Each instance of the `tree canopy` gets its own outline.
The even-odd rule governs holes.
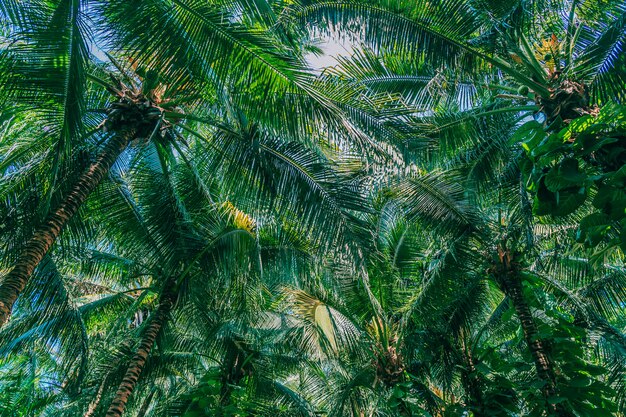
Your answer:
[[[147,416],[504,417],[522,416],[595,417],[626,416],[626,4],[611,0],[340,0],[4,0],[0,2],[0,417],[91,416]],[[314,59],[344,45],[330,66],[317,68]]]

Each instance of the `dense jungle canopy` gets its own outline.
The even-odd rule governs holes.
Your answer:
[[[0,0],[0,416],[361,417],[488,417],[521,416],[597,417],[626,415],[626,5],[621,0]]]

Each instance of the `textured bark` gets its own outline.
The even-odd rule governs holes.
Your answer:
[[[519,264],[515,261],[513,254],[501,245],[498,249],[499,262],[492,270],[499,285],[511,302],[519,319],[524,337],[534,362],[538,378],[544,382],[542,392],[546,401],[546,409],[550,415],[554,415],[562,417],[574,416],[560,404],[549,404],[548,399],[557,394],[555,367],[549,355],[545,342],[538,337],[538,329],[531,312],[530,307],[524,295],[523,290]]]
[[[22,292],[34,270],[49,250],[65,226],[77,212],[90,194],[100,183],[106,175],[113,164],[129,143],[129,135],[119,134],[110,140],[97,158],[80,177],[71,189],[63,202],[47,216],[42,226],[38,228],[34,234],[24,246],[13,268],[0,283],[0,328],[4,325],[9,317],[13,306],[18,296]]]
[[[106,417],[121,417],[129,399],[136,386],[158,334],[165,322],[174,304],[174,294],[169,286],[163,290],[160,300],[159,305],[153,315],[149,318],[149,322],[143,334],[138,349],[131,360],[123,379],[119,386],[115,396],[107,412]]]
[[[461,355],[464,363],[464,367],[461,372],[461,380],[468,399],[467,403],[471,408],[475,417],[480,417],[484,416],[483,407],[482,391],[480,378],[476,374],[476,369],[474,359],[471,350],[467,347],[463,337],[461,337]]]
[[[84,415],[84,417],[92,417],[94,414],[101,400],[105,385],[106,379],[104,379],[101,383],[96,394],[96,396],[93,400],[89,405],[88,409]]]
[[[554,374],[552,362],[546,352],[545,346],[541,340],[537,338],[538,330],[531,313],[530,308],[523,295],[521,281],[518,277],[508,278],[506,293],[513,305],[521,325],[524,336],[534,361],[538,376],[546,382],[546,389],[550,390],[549,394],[554,394]]]
[[[551,404],[547,402],[548,398],[557,394],[557,390],[554,364],[551,359],[547,351],[544,341],[538,338],[538,330],[535,322],[534,322],[530,308],[523,294],[522,282],[519,274],[511,271],[504,280],[505,284],[505,292],[512,304],[520,321],[525,340],[531,353],[538,376],[545,384],[543,388],[543,394],[546,399],[546,408],[553,415],[565,417],[573,416],[573,414],[559,405]]]

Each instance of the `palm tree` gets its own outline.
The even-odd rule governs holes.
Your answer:
[[[457,231],[451,233],[452,241],[441,249],[436,259],[439,265],[429,285],[446,289],[458,285],[463,293],[468,284],[472,287],[486,280],[501,294],[505,297],[504,306],[510,305],[518,319],[527,351],[534,365],[543,400],[537,398],[534,406],[526,405],[532,409],[542,409],[557,415],[575,415],[586,407],[578,402],[593,401],[593,397],[585,397],[578,392],[574,383],[596,359],[586,360],[582,352],[589,348],[588,343],[581,339],[571,343],[565,341],[563,334],[583,334],[601,329],[584,320],[569,321],[559,314],[564,310],[578,317],[588,317],[589,313],[584,313],[586,303],[560,305],[545,294],[559,287],[558,280],[570,275],[563,270],[556,276],[556,269],[546,268],[549,263],[567,256],[568,251],[574,252],[574,248],[558,241],[567,239],[573,226],[567,224],[534,225],[526,196],[520,187],[519,174],[508,183],[503,182],[494,189],[498,199],[494,200],[483,194],[477,204],[472,206],[457,185],[448,184],[448,204],[456,210],[446,221],[448,233],[456,227]],[[427,224],[434,219],[424,216],[429,213],[422,211],[427,204],[432,204],[419,192],[429,178],[412,178],[400,189],[412,212],[425,219]],[[592,303],[600,302],[608,308],[614,301],[598,299]],[[614,338],[609,328],[605,328],[606,341]],[[621,286],[619,277],[609,285]],[[459,338],[462,349],[465,336],[461,334]],[[457,276],[457,284],[447,280]],[[471,219],[471,223],[463,223],[462,218]],[[604,385],[604,395],[611,395]],[[443,184],[439,181],[439,190],[444,190]],[[607,321],[608,317],[602,317],[599,323]],[[602,405],[608,414],[610,406]],[[601,386],[605,383],[600,379],[596,379]],[[480,303],[469,310],[480,308]],[[584,252],[578,252],[579,256],[584,257]],[[443,302],[443,306],[454,305]],[[452,191],[457,189],[456,198]],[[442,220],[438,219],[441,228]]]
[[[89,237],[72,241],[63,248],[74,256],[65,262],[67,255],[55,254],[73,271],[77,262],[91,264],[87,272],[79,270],[71,274],[88,277],[94,274],[107,285],[87,285],[80,293],[87,295],[92,290],[106,294],[106,300],[95,299],[93,309],[105,312],[103,322],[113,319],[113,335],[128,318],[129,311],[118,311],[120,299],[125,300],[132,293],[130,310],[144,318],[146,306],[140,301],[152,294],[171,294],[165,301],[149,307],[153,312],[147,320],[135,318],[131,320],[142,334],[129,363],[123,356],[105,356],[107,364],[118,364],[115,371],[97,371],[95,381],[88,376],[87,386],[92,396],[87,414],[96,412],[102,404],[111,400],[110,415],[121,415],[145,370],[152,372],[150,351],[163,334],[168,318],[175,315],[171,305],[191,290],[196,312],[205,309],[207,300],[220,297],[219,285],[214,292],[204,287],[212,282],[201,277],[228,277],[241,262],[243,270],[256,266],[240,253],[227,251],[265,243],[258,237],[242,246],[240,234],[251,235],[256,227],[254,220],[235,206],[246,207],[270,223],[259,230],[272,230],[274,215],[295,237],[299,233],[313,247],[327,248],[338,242],[355,246],[352,218],[354,211],[360,210],[358,188],[359,166],[352,157],[333,152],[327,156],[316,150],[315,146],[284,139],[260,124],[247,123],[242,111],[232,120],[227,120],[212,128],[204,126],[189,131],[194,132],[176,152],[162,146],[158,139],[137,148],[110,172],[110,177],[88,201],[90,211],[81,218]],[[133,276],[152,277],[152,284],[143,277],[137,291],[123,283]],[[95,349],[108,351],[98,335],[92,335],[88,343]],[[281,260],[275,276],[286,275],[293,260]],[[9,340],[20,334],[12,324],[5,329]],[[224,218],[235,224],[240,231],[224,229]],[[121,380],[117,393],[113,398],[109,385]],[[287,240],[274,243],[279,248],[289,248],[293,243]],[[35,323],[54,321],[53,315],[38,317]],[[261,264],[266,271],[272,263],[265,258]],[[121,351],[126,354],[133,345],[122,344]],[[197,359],[191,352],[189,364],[196,366]],[[215,244],[224,252],[223,256],[214,252]],[[93,310],[88,303],[81,307],[85,312]],[[184,290],[194,278],[197,285]],[[188,304],[177,301],[181,308],[184,312]],[[101,364],[90,364],[89,368],[101,369]],[[47,302],[43,296],[38,302]],[[212,145],[207,151],[205,143]]]
[[[138,345],[129,362],[122,355],[113,360],[104,356],[119,374],[119,380],[110,368],[96,385],[97,390],[87,414],[95,412],[104,399],[112,401],[108,414],[121,416],[149,360],[148,356],[171,314],[174,303],[181,297],[179,288],[189,277],[197,279],[196,286],[210,284],[214,281],[201,279],[206,272],[212,275],[228,274],[231,270],[227,264],[240,261],[241,257],[228,254],[229,250],[241,251],[247,247],[256,248],[254,239],[242,247],[241,234],[251,234],[245,222],[240,224],[241,229],[223,228],[229,224],[237,225],[238,218],[228,219],[235,212],[231,205],[217,211],[201,207],[202,211],[194,214],[203,226],[202,231],[190,229],[185,224],[186,210],[182,210],[183,204],[168,173],[161,171],[158,163],[148,171],[133,177],[135,181],[132,185],[106,184],[99,198],[109,209],[106,216],[101,212],[94,213],[92,219],[109,227],[97,230],[96,247],[78,248],[80,256],[90,253],[86,265],[78,270],[81,275],[96,278],[93,284],[85,280],[81,284],[94,291],[95,300],[83,304],[80,308],[84,322],[94,313],[101,323],[95,333],[89,336],[92,348],[104,349],[107,342],[117,341],[119,334],[131,335],[135,331],[140,331]],[[141,301],[155,293],[160,295],[155,307]],[[5,335],[15,338],[18,334],[15,328],[19,320],[6,328]],[[121,340],[125,353],[134,346],[133,337]],[[117,253],[105,253],[97,247],[107,248],[112,244],[118,247]],[[158,216],[165,227],[151,227],[153,216]],[[144,288],[132,285],[115,290],[125,282],[132,284],[139,278]],[[111,334],[99,335],[106,323],[112,323]],[[175,271],[179,271],[181,264],[190,272],[177,273],[176,279],[160,277],[171,277]],[[129,329],[124,329],[129,314],[136,314]],[[46,315],[42,322],[57,320],[54,314]],[[110,384],[120,383],[117,392],[110,390]],[[142,319],[147,313],[146,308],[153,310],[146,321]],[[191,171],[186,171],[186,179],[191,180]],[[68,266],[76,270],[76,265],[69,261]],[[146,160],[155,155],[147,151]],[[197,298],[196,302],[202,303],[208,300]],[[202,269],[193,263],[202,262]],[[132,302],[119,304],[129,298]],[[169,224],[177,224],[172,230]],[[99,367],[95,364],[96,376]],[[196,189],[194,197],[201,191]],[[104,351],[95,358],[101,358]]]
[[[159,128],[161,116],[161,110],[148,104],[150,99],[129,90],[118,91],[119,102],[112,105],[111,115],[105,124],[109,124],[114,127],[115,136],[111,138],[96,159],[77,180],[68,192],[64,200],[51,212],[47,215],[42,227],[24,245],[17,259],[13,268],[4,278],[0,287],[0,325],[5,323],[18,296],[24,289],[30,276],[49,250],[64,227],[77,212],[89,195],[101,182],[119,156],[126,148],[131,141],[143,138],[150,139],[151,135],[150,131],[154,132]],[[135,112],[135,114],[129,125],[125,119]]]
[[[433,391],[434,387],[420,378],[421,384],[411,376],[413,356],[410,338],[420,331],[408,326],[401,311],[412,299],[419,284],[423,254],[420,250],[422,241],[419,229],[407,221],[399,204],[382,193],[374,202],[374,208],[362,218],[365,239],[360,248],[367,248],[361,263],[355,264],[348,259],[322,258],[315,262],[320,278],[294,283],[295,287],[284,288],[285,300],[281,310],[289,320],[288,343],[299,352],[303,352],[307,360],[303,365],[306,376],[300,376],[301,384],[296,386],[301,397],[309,398],[312,408],[328,415],[374,415],[382,412],[394,415],[412,415],[427,412],[435,414],[441,410],[443,401]]]
[[[415,118],[407,120],[407,128],[434,144],[437,157],[416,161],[426,167],[437,166],[430,161],[443,160],[444,166],[459,169],[465,178],[463,182],[483,193],[500,178],[519,178],[513,161],[519,150],[509,145],[509,139],[522,120],[532,115],[548,123],[548,129],[557,129],[579,116],[596,113],[595,109],[608,101],[623,101],[624,76],[622,54],[619,58],[612,52],[622,47],[626,11],[621,4],[611,3],[600,9],[583,2],[561,2],[558,6],[529,2],[513,2],[501,5],[482,4],[476,5],[460,1],[411,4],[400,2],[331,2],[306,5],[296,12],[298,17],[319,21],[323,26],[346,31],[358,20],[364,29],[356,35],[375,52],[357,53],[353,59],[344,59],[329,76],[348,82],[348,88],[355,84],[371,96],[389,92],[401,93],[415,109]],[[500,244],[495,250],[492,272],[501,289],[514,304],[539,376],[544,382],[544,398],[549,398],[554,390],[554,367],[545,347],[536,337],[537,331],[524,296],[518,262],[507,238],[494,237]],[[450,186],[427,177],[412,181],[412,185],[400,190],[414,200],[413,205],[428,217],[454,224],[462,237],[482,233],[473,228],[477,220],[452,200],[445,211],[434,211],[432,196],[421,195],[426,190],[439,188],[442,201],[455,194],[444,193]],[[527,212],[521,225],[531,223],[523,196],[521,210]],[[562,406],[553,404],[546,407],[555,411]],[[512,190],[520,186],[513,180]],[[484,236],[479,241],[490,241]]]
[[[552,2],[516,1],[500,3],[453,0],[437,2],[326,2],[302,5],[294,17],[318,23],[317,29],[331,28],[341,34],[352,31],[357,20],[362,30],[352,35],[367,46],[353,58],[341,60],[341,68],[333,74],[367,92],[367,96],[397,93],[414,108],[415,119],[406,121],[405,129],[414,131],[414,145],[431,144],[446,156],[458,155],[457,148],[464,148],[475,165],[467,167],[474,176],[482,175],[508,151],[507,138],[523,143],[529,157],[522,157],[523,170],[528,179],[528,189],[533,193],[535,214],[563,216],[575,211],[598,190],[620,199],[613,192],[614,174],[623,164],[623,128],[619,109],[611,109],[615,103],[623,104],[626,73],[623,54],[626,10],[621,2],[560,1]],[[617,231],[604,239],[613,247],[620,245],[621,216],[601,201],[596,201],[597,210],[581,222],[581,238],[594,247],[599,239],[593,228],[605,225]],[[569,123],[580,116],[598,123],[584,134],[586,123]],[[594,145],[596,137],[610,137],[610,144]],[[570,176],[569,183],[561,173],[581,170],[578,177]],[[558,187],[549,182],[555,176],[564,182]],[[579,136],[575,143],[560,143]],[[572,131],[556,134],[571,125]],[[602,154],[612,154],[609,162]],[[595,120],[599,113],[607,116]],[[595,139],[585,141],[587,134]]]
[[[590,111],[592,107],[611,101],[623,101],[624,80],[623,55],[619,53],[624,41],[625,10],[622,2],[608,2],[600,6],[590,2],[562,1],[551,3],[516,1],[499,4],[485,2],[478,4],[457,0],[434,3],[382,2],[326,2],[304,5],[296,11],[296,18],[306,18],[320,23],[337,24],[340,30],[351,31],[351,22],[360,19],[364,29],[358,34],[365,43],[398,60],[395,68],[406,70],[403,74],[385,73],[352,73],[375,89],[387,91],[391,89],[426,91],[441,69],[443,75],[450,74],[442,66],[450,64],[460,79],[447,83],[450,88],[461,89],[468,87],[479,88],[483,80],[471,80],[473,75],[499,81],[498,85],[487,85],[512,105],[526,104],[526,97],[531,97],[550,122],[558,118],[564,122]],[[511,90],[511,84],[523,87],[517,95],[501,96]],[[493,69],[501,71],[502,77],[494,78]]]
[[[241,228],[242,237],[236,238],[239,233],[229,237],[233,231],[218,232],[224,236],[213,242],[189,242],[189,232],[183,232],[179,238],[171,234],[168,222],[163,222],[163,208],[145,201],[137,205],[141,211],[146,210],[142,207],[154,207],[152,216],[158,216],[159,222],[153,223],[149,217],[150,212],[145,212],[146,228],[157,230],[162,229],[163,236],[155,239],[170,248],[159,251],[160,255],[154,259],[160,270],[164,259],[188,259],[188,263],[183,272],[176,279],[177,293],[188,287],[178,298],[182,304],[176,308],[190,314],[192,310],[198,313],[194,314],[201,322],[192,326],[204,330],[194,336],[196,349],[205,343],[209,344],[205,352],[214,358],[215,340],[224,340],[217,345],[226,350],[224,362],[220,368],[221,387],[219,404],[224,407],[229,405],[232,390],[231,386],[236,386],[244,375],[242,370],[237,371],[238,367],[243,366],[242,347],[248,344],[247,339],[240,339],[237,333],[238,323],[213,322],[210,314],[207,314],[207,300],[213,300],[223,311],[219,313],[229,315],[227,307],[234,304],[244,310],[235,314],[254,314],[254,310],[250,312],[244,309],[249,302],[246,298],[255,294],[254,270],[259,267],[255,261],[257,245],[266,246],[263,241],[255,242],[250,235],[261,233],[263,229],[257,230],[253,219],[237,209],[230,202],[222,206],[221,212]],[[206,200],[202,187],[187,188],[193,178],[193,172],[185,168],[183,171],[175,170],[181,178],[181,182],[176,181],[173,185],[180,184],[180,188],[173,186],[167,187],[163,184],[156,184],[145,190],[146,198],[161,199],[162,189],[172,189],[172,208],[173,212],[183,210],[177,215],[182,217],[177,223],[186,218],[198,229],[192,236],[206,236],[215,220],[211,220],[215,213],[215,203]],[[141,370],[135,366],[135,362],[145,362],[145,348],[143,352],[138,350],[126,373],[133,376],[132,380],[123,380],[120,386],[120,390],[113,400],[113,404],[109,411],[111,415],[119,415],[118,404],[123,404],[128,388],[132,389],[137,382],[137,373]],[[142,337],[140,348],[154,343],[154,334],[148,333],[152,328],[152,324],[163,324],[165,314],[161,308],[164,304],[159,304],[153,320]],[[230,246],[222,247],[226,241],[233,239],[233,249],[242,252],[236,256],[215,254],[213,248],[224,251]],[[289,271],[284,266],[284,261],[292,262],[289,258],[285,260],[278,258],[281,268],[278,272],[279,276]],[[260,264],[265,269],[272,265],[271,259],[264,255]],[[298,184],[296,175],[290,184],[296,187],[311,187],[306,182]],[[137,185],[144,187],[149,184],[137,174]],[[231,282],[235,277],[229,277],[230,274],[242,275],[239,283]],[[180,337],[186,338],[176,343],[187,343],[185,339],[189,338],[188,332],[181,332]],[[119,234],[120,243],[124,240],[128,244],[128,233]],[[255,361],[265,357],[262,353],[251,362],[246,359],[250,366],[254,366]],[[154,228],[150,224],[162,224],[166,227]],[[220,277],[226,281],[221,283],[213,280]],[[207,274],[213,279],[208,281],[204,278]],[[247,288],[239,294],[237,288]],[[201,320],[211,319],[205,325]],[[172,305],[168,303],[164,308],[169,309]],[[325,229],[329,227],[328,223],[323,223]],[[214,329],[208,335],[206,329]],[[248,320],[252,321],[252,317],[244,316]],[[178,195],[181,200],[175,203]],[[125,225],[131,222],[120,222]],[[203,200],[205,204],[197,204]],[[293,203],[290,207],[297,208]],[[319,234],[325,235],[320,229]],[[149,177],[155,177],[153,172]],[[252,267],[252,271],[245,271]],[[240,241],[243,236],[246,240]],[[272,246],[268,245],[266,251]],[[131,189],[137,188],[130,185]],[[185,349],[190,349],[185,344]],[[131,211],[126,215],[132,215]],[[185,223],[178,227],[184,227]],[[111,224],[112,230],[115,224]],[[173,266],[172,271],[177,269]],[[286,175],[290,175],[286,170]],[[206,203],[210,204],[207,208]]]
[[[166,281],[166,287],[160,291],[158,308],[150,315],[150,323],[144,331],[139,345],[130,363],[122,381],[107,413],[107,416],[121,416],[123,413],[129,398],[135,388],[158,334],[160,330],[163,326],[171,311],[175,301],[173,292]]]
[[[2,101],[7,108],[18,106],[11,114],[26,115],[46,126],[42,140],[37,140],[36,131],[32,143],[14,136],[5,144],[11,151],[3,159],[3,170],[13,170],[41,156],[49,165],[48,169],[15,181],[22,186],[35,178],[45,184],[35,218],[41,216],[40,227],[24,234],[24,243],[7,257],[12,267],[0,287],[0,325],[5,323],[16,300],[34,270],[62,231],[128,146],[146,139],[160,141],[165,146],[179,147],[180,132],[166,130],[184,121],[193,125],[181,128],[193,134],[204,125],[211,126],[234,110],[224,101],[231,101],[251,117],[297,141],[310,133],[310,126],[318,124],[339,142],[354,138],[353,146],[362,149],[374,142],[362,132],[362,126],[372,125],[372,117],[356,113],[354,124],[347,120],[337,101],[329,99],[313,85],[313,75],[306,72],[300,51],[283,41],[289,34],[267,31],[266,15],[259,16],[252,6],[205,5],[198,1],[150,2],[137,9],[126,3],[97,2],[86,4],[64,1],[54,5],[10,4],[2,13],[9,21],[7,38],[13,42],[2,49],[3,85]],[[131,62],[130,66],[112,59],[117,74],[111,85],[89,48],[93,45],[109,55],[113,54]],[[93,162],[80,170],[71,166],[78,149],[102,142],[107,142]],[[88,105],[104,108],[104,118],[94,118]],[[56,149],[52,155],[42,154],[42,144]],[[104,89],[113,95],[113,101],[102,96]],[[199,103],[210,104],[200,110]],[[151,16],[162,16],[162,22]]]

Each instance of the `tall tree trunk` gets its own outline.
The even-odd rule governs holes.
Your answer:
[[[523,290],[521,277],[517,271],[510,271],[503,280],[504,284],[504,292],[511,301],[517,316],[520,321],[524,337],[533,358],[538,377],[544,382],[543,393],[546,400],[546,408],[551,414],[566,417],[574,416],[560,404],[549,404],[548,399],[557,393],[556,379],[553,362],[548,354],[544,341],[538,337],[538,329],[533,317],[528,303],[523,294]]]
[[[542,340],[538,339],[538,330],[531,313],[529,305],[523,295],[523,290],[519,276],[508,277],[505,292],[511,301],[520,322],[524,336],[534,361],[538,376],[546,382],[546,386],[553,394],[554,388],[554,373],[552,361],[547,354],[545,347]]]
[[[92,417],[94,414],[101,400],[105,385],[106,379],[107,378],[104,378],[101,383],[98,389],[95,397],[89,405],[88,409],[84,415],[84,417]]]
[[[467,398],[467,403],[473,411],[475,417],[480,417],[484,416],[483,408],[483,398],[480,378],[476,374],[477,371],[471,349],[465,342],[465,332],[462,332],[459,338],[461,343],[461,355],[464,365],[461,371],[461,379]]]
[[[115,396],[107,412],[106,417],[120,417],[123,413],[129,398],[135,388],[157,336],[173,307],[175,295],[172,287],[173,281],[171,281],[165,286],[160,299],[159,306],[150,318],[147,327],[143,333],[139,347],[131,360],[123,379],[119,386]]]
[[[119,133],[111,139],[97,158],[80,177],[71,189],[63,202],[47,216],[42,226],[38,228],[34,234],[24,246],[13,268],[0,283],[0,328],[4,325],[9,317],[13,306],[19,294],[23,291],[32,273],[52,246],[64,227],[77,212],[89,195],[101,182],[119,156],[127,146],[131,135]]]
[[[546,410],[549,414],[564,417],[572,417],[573,413],[564,408],[563,404],[554,404],[549,402],[549,398],[557,394],[555,367],[544,341],[540,339],[538,329],[531,312],[528,302],[523,293],[522,278],[520,271],[520,265],[515,261],[514,257],[506,247],[499,245],[498,249],[499,263],[495,265],[492,271],[502,290],[510,300],[515,310],[521,326],[524,337],[534,362],[538,378],[544,383],[542,391],[545,399]]]

